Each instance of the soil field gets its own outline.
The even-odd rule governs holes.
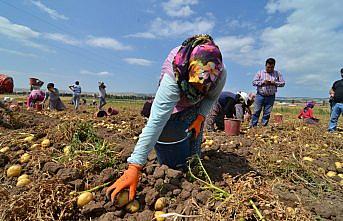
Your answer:
[[[317,126],[306,126],[293,115],[298,109],[288,111],[277,106],[274,113],[282,111],[284,122],[277,124],[272,121],[269,126],[250,129],[244,123],[240,136],[228,136],[223,132],[206,133],[200,158],[194,157],[189,164],[189,171],[183,173],[158,164],[155,153],[151,153],[141,175],[136,198],[140,205],[137,212],[131,213],[126,207],[120,208],[105,200],[106,187],[118,178],[126,167],[126,159],[131,153],[146,120],[140,116],[141,103],[117,103],[110,104],[120,111],[118,115],[102,118],[94,118],[95,106],[82,106],[80,112],[74,112],[70,104],[67,111],[59,112],[21,110],[8,117],[6,113],[0,113],[12,128],[0,127],[0,220],[12,221],[35,220],[90,220],[105,221],[116,220],[145,221],[155,220],[154,215],[156,210],[161,210],[167,214],[166,220],[327,220],[343,220],[343,132],[327,133],[328,113],[318,108],[316,113],[320,113],[321,123]],[[77,205],[78,196],[85,191],[92,192],[92,200],[82,207]],[[8,169],[14,165],[18,165],[19,173],[12,176]],[[165,206],[155,209],[155,204],[158,198],[163,198]],[[27,182],[18,182],[18,175],[28,174]]]

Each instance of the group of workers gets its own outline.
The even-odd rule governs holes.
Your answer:
[[[220,50],[210,35],[196,35],[187,39],[179,46],[171,50],[163,64],[158,87],[154,100],[149,103],[151,110],[143,112],[148,116],[147,122],[140,135],[131,156],[127,159],[128,167],[124,172],[106,191],[106,195],[113,201],[118,193],[124,189],[128,188],[130,201],[134,199],[141,171],[147,160],[149,154],[158,142],[167,124],[178,122],[185,126],[187,134],[192,134],[187,146],[189,153],[188,157],[195,154],[200,155],[204,129],[210,131],[223,128],[225,117],[250,121],[250,127],[257,127],[262,110],[263,114],[261,122],[262,126],[267,126],[270,118],[278,87],[285,87],[285,82],[280,72],[274,69],[276,61],[272,58],[266,59],[265,69],[257,72],[252,83],[257,89],[256,94],[241,91],[236,93],[222,92],[226,81],[227,73]],[[41,92],[39,88],[32,90],[28,100],[29,107],[38,102],[44,103],[49,97],[50,101],[50,109],[60,110],[65,108],[53,83],[48,83],[47,88],[47,93]],[[332,107],[329,131],[336,130],[338,118],[343,112],[343,68],[341,72],[342,80],[336,81],[332,88]],[[161,160],[168,158],[168,162],[159,161],[162,165],[172,161],[178,161],[181,155],[177,152],[182,150],[176,149],[170,152],[154,148]],[[297,117],[305,119],[307,123],[314,123],[319,120],[314,118],[312,109],[315,105],[310,101]],[[73,101],[75,109],[79,108],[81,89],[78,81],[69,87],[73,93]],[[99,110],[105,105],[106,87],[103,82],[99,82]],[[254,103],[254,110],[251,114],[250,106]],[[174,132],[182,129],[175,128]]]
[[[43,84],[40,80],[38,84],[31,85],[31,91],[27,99],[26,105],[28,109],[34,108],[36,104],[44,105],[47,100],[49,100],[49,104],[48,106],[50,110],[54,110],[61,111],[66,109],[66,108],[60,97],[59,90],[55,87],[54,83],[47,83],[47,91],[45,92],[41,90]],[[76,81],[75,84],[69,86],[69,88],[72,92],[72,101],[75,110],[78,110],[80,105],[81,93],[82,92],[81,87],[79,81]],[[106,87],[103,81],[98,82],[99,92],[99,101],[100,103],[98,107],[99,110],[103,110],[102,109],[106,103]]]
[[[197,35],[185,40],[182,45],[175,48],[168,55],[162,66],[161,76],[158,89],[154,100],[147,103],[146,107],[151,107],[150,112],[143,109],[142,114],[148,115],[148,120],[140,135],[133,152],[127,161],[129,166],[124,172],[106,191],[106,195],[113,201],[118,193],[124,189],[128,188],[130,201],[134,199],[139,179],[140,172],[147,160],[148,155],[159,140],[159,136],[165,133],[164,129],[169,123],[179,121],[187,125],[187,131],[191,131],[193,135],[189,142],[189,157],[194,154],[201,154],[200,150],[203,132],[205,124],[207,130],[222,129],[224,117],[235,117],[242,120],[247,119],[251,113],[249,106],[254,102],[254,112],[251,117],[250,127],[256,127],[261,113],[263,110],[262,125],[267,127],[278,87],[285,87],[285,82],[280,72],[274,69],[276,59],[270,58],[266,60],[265,69],[258,72],[254,77],[253,84],[258,89],[256,94],[241,92],[236,94],[229,92],[221,92],[225,84],[227,72],[223,62],[220,50],[209,35]],[[331,116],[329,131],[337,129],[331,123],[337,125],[337,118],[342,112],[342,93],[343,85],[342,80],[335,83],[332,89],[334,93],[333,98],[334,102]],[[167,155],[159,158],[159,163],[168,165],[168,162],[179,161],[180,153],[177,152],[182,150],[176,149],[171,152],[163,151],[159,148],[154,148],[158,156]],[[316,122],[312,110],[314,103],[310,101],[299,116],[299,118],[309,118]],[[162,159],[169,159],[165,163]],[[175,132],[181,128],[175,128]]]

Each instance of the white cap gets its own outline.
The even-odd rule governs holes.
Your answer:
[[[246,105],[248,104],[249,97],[247,93],[241,91],[236,94],[238,94],[242,97]]]

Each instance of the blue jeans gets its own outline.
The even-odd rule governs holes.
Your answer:
[[[257,126],[260,114],[261,114],[263,108],[262,126],[267,126],[269,121],[270,116],[274,103],[275,99],[275,95],[268,96],[264,96],[259,94],[257,94],[255,99],[254,106],[254,113],[252,117],[251,124],[252,127]]]
[[[330,121],[328,131],[335,131],[337,127],[337,123],[339,118],[342,113],[343,115],[343,103],[335,103],[332,109]]]

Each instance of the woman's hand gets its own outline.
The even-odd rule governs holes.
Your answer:
[[[135,164],[129,164],[128,168],[120,178],[113,184],[108,188],[106,192],[106,196],[111,199],[112,203],[113,203],[117,194],[124,189],[129,188],[129,199],[131,202],[134,198],[136,193],[136,189],[138,184],[140,172],[142,168],[143,167]]]
[[[191,125],[189,126],[188,131],[194,131],[194,135],[196,139],[199,136],[203,122],[204,122],[205,118],[203,115],[199,114],[198,114],[197,118],[193,121]]]

